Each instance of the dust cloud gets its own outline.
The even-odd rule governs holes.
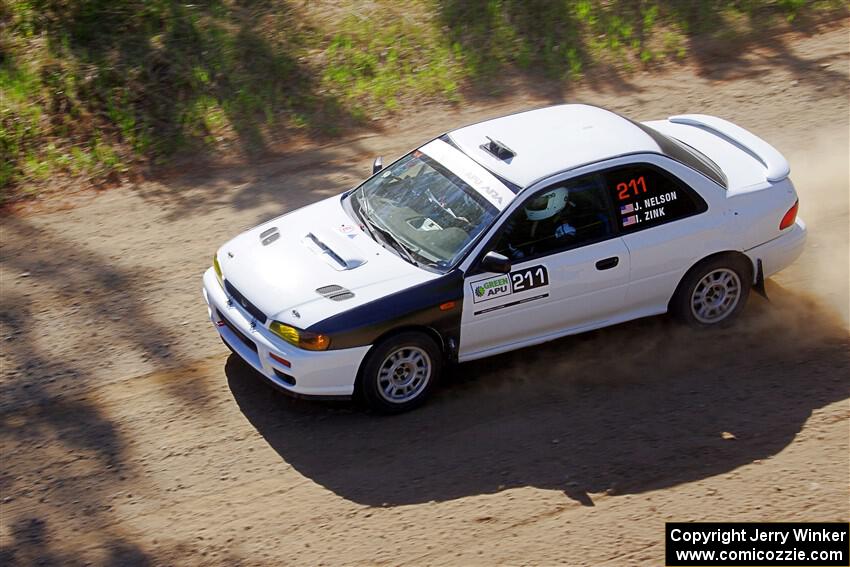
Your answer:
[[[812,299],[838,314],[846,327],[850,326],[850,222],[850,147],[847,124],[843,124],[833,132],[825,132],[811,145],[788,152],[788,158],[791,165],[791,175],[800,199],[800,216],[807,224],[809,232],[807,247],[800,259],[788,270],[776,276],[777,280],[811,295]]]

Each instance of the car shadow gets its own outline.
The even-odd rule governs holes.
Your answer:
[[[230,356],[225,369],[232,393],[242,412],[280,457],[305,476],[348,500],[371,506],[393,506],[445,500],[527,486],[556,490],[585,505],[593,505],[592,494],[633,494],[706,478],[776,455],[794,439],[814,410],[850,396],[848,376],[848,334],[843,324],[826,306],[773,284],[768,289],[772,302],[753,296],[742,318],[730,329],[695,331],[674,325],[664,317],[650,318],[455,367],[430,402],[417,411],[393,417],[373,416],[348,404],[331,404],[288,399],[270,389],[238,357]]]

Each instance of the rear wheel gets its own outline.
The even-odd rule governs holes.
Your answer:
[[[699,327],[709,327],[729,324],[737,317],[746,303],[752,283],[752,270],[747,260],[731,255],[724,255],[703,261],[690,270],[683,279],[671,303],[672,310],[678,319],[692,326]]]
[[[435,341],[425,334],[414,332],[405,332],[385,340],[378,344],[369,355],[362,370],[359,383],[360,393],[370,408],[382,413],[399,413],[415,408],[423,403],[439,378],[442,366],[442,358],[440,350]]]

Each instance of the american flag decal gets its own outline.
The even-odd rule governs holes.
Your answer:
[[[624,217],[622,222],[622,226],[629,226],[637,223],[638,221],[637,215],[631,215],[633,216]]]
[[[634,210],[634,205],[632,204],[628,204],[620,207],[620,214],[625,214],[632,213]]]

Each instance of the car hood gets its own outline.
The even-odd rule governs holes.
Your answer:
[[[304,329],[328,317],[437,277],[438,274],[416,267],[380,245],[344,211],[341,196],[335,196],[266,222],[237,236],[219,249],[218,257],[226,281],[269,318]]]

